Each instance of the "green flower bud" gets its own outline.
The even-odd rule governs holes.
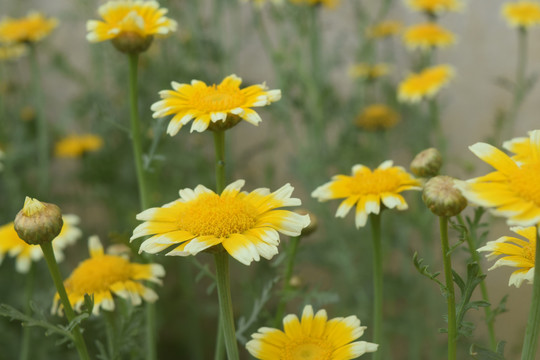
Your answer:
[[[439,151],[435,148],[429,148],[417,154],[413,160],[410,165],[411,172],[415,175],[419,177],[432,177],[438,175],[443,161],[442,157]]]
[[[422,197],[424,202],[433,213],[439,216],[449,217],[458,215],[467,205],[467,201],[460,191],[454,184],[454,179],[448,176],[437,176],[430,179],[425,185]]]
[[[61,211],[59,207],[53,204],[46,203],[26,197],[23,208],[16,216],[14,223],[14,228],[20,238],[30,245],[40,245],[47,242],[50,242],[57,237],[61,230],[63,225],[63,221]]]

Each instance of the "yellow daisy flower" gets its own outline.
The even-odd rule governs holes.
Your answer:
[[[167,133],[173,137],[182,127],[194,119],[190,131],[204,132],[207,128],[227,128],[232,126],[242,119],[254,125],[262,121],[260,117],[251,107],[262,107],[279,100],[281,96],[281,90],[267,90],[266,84],[254,85],[240,89],[242,79],[233,74],[227,77],[218,85],[207,86],[204,82],[197,80],[192,80],[191,84],[183,84],[172,82],[173,90],[164,90],[159,93],[162,100],[155,103],[150,107],[154,112],[153,117],[158,118],[174,114],[167,128]]]
[[[522,282],[526,280],[528,283],[532,284],[534,278],[534,274],[536,250],[536,226],[526,228],[520,227],[513,227],[509,230],[527,239],[527,241],[519,238],[504,236],[494,241],[490,241],[484,246],[478,249],[479,252],[485,251],[490,253],[485,256],[491,260],[496,258],[502,255],[489,270],[497,268],[501,266],[509,266],[519,268],[511,274],[509,281],[509,286],[513,285],[517,287],[521,286]]]
[[[530,131],[531,157],[522,163],[511,158],[500,150],[488,144],[482,143],[477,143],[469,147],[474,154],[497,170],[484,176],[465,181],[457,181],[456,185],[468,200],[481,206],[492,208],[492,214],[507,217],[509,225],[530,226],[540,223],[540,130]]]
[[[39,245],[29,245],[18,236],[14,228],[13,222],[0,226],[0,264],[6,254],[15,258],[15,263],[16,271],[20,273],[28,273],[32,261],[38,261],[43,257],[43,253]],[[62,261],[64,258],[63,249],[72,244],[81,237],[82,233],[80,229],[75,226],[79,224],[79,218],[74,215],[64,215],[63,218],[64,223],[61,231],[52,243],[53,248],[57,261]]]
[[[290,314],[284,317],[283,322],[284,332],[278,329],[265,327],[260,328],[257,333],[252,334],[252,339],[246,344],[246,348],[253,357],[264,360],[319,360],[325,359],[332,360],[341,360],[354,359],[366,353],[375,352],[378,348],[377,344],[364,341],[354,341],[362,336],[366,327],[361,325],[360,321],[356,316],[340,317],[328,320],[326,311],[322,309],[314,315],[312,305],[306,305],[303,310],[301,320],[295,314]]]
[[[55,148],[54,152],[56,157],[69,158],[79,158],[84,154],[88,152],[93,152],[97,151],[103,147],[103,139],[96,135],[88,134],[83,135],[71,135],[64,138],[59,141],[55,144]]]
[[[84,303],[85,294],[94,295],[94,305],[92,312],[97,315],[101,308],[108,311],[113,311],[115,306],[112,294],[114,294],[128,300],[134,305],[140,305],[143,299],[148,302],[155,302],[159,296],[151,289],[143,285],[141,281],[146,280],[154,283],[161,284],[161,279],[165,274],[164,268],[158,264],[145,264],[131,263],[126,257],[105,254],[101,242],[97,236],[91,236],[88,241],[90,258],[82,262],[78,266],[64,282],[69,300],[75,311],[80,311]],[[63,308],[59,301],[59,297],[56,293],[54,300],[52,312],[61,315]]]
[[[144,51],[149,46],[153,36],[165,36],[169,35],[176,30],[177,26],[176,21],[166,17],[168,10],[160,7],[157,1],[140,1],[118,0],[116,1],[110,1],[100,6],[98,12],[104,21],[96,20],[89,20],[87,23],[87,40],[91,42],[98,42],[117,39],[138,42],[142,42],[141,47],[137,51]]]
[[[0,44],[0,60],[7,60],[16,59],[26,54],[28,49],[26,45],[20,44]]]
[[[409,75],[405,80],[400,83],[398,91],[398,99],[403,102],[409,102],[413,103],[418,102],[425,98],[430,98],[435,96],[443,86],[447,84],[454,76],[454,71],[452,67],[448,65],[438,65],[425,69],[419,73]]]
[[[507,141],[503,143],[503,148],[513,153],[512,159],[520,163],[528,161],[529,159],[533,159],[533,153],[534,149],[531,145],[530,137],[531,133],[529,131],[529,137],[520,137]]]
[[[502,9],[502,13],[505,18],[510,26],[515,27],[521,27],[526,28],[534,26],[540,24],[540,3],[537,1],[530,1],[524,0],[517,2],[510,2],[503,5]]]
[[[306,5],[315,6],[320,5],[330,9],[333,9],[337,7],[339,3],[339,0],[290,0],[291,3],[298,5]]]
[[[420,190],[420,182],[414,178],[401,167],[393,166],[393,162],[389,160],[384,162],[374,171],[363,165],[355,165],[352,169],[352,176],[342,175],[335,175],[331,181],[319,187],[312,192],[311,196],[317,198],[320,202],[335,199],[344,199],[337,210],[336,217],[345,217],[353,206],[356,205],[355,223],[357,228],[365,226],[369,213],[379,214],[381,204],[390,209],[406,210],[408,206],[404,199],[399,193],[408,190]]]
[[[398,34],[402,30],[403,26],[401,22],[393,20],[386,20],[378,23],[366,29],[366,36],[373,38],[384,38],[392,36]]]
[[[455,12],[461,10],[462,6],[461,1],[455,0],[409,0],[406,2],[410,8],[416,11],[427,12],[433,14],[439,14],[445,12]]]
[[[430,22],[410,26],[405,32],[403,38],[406,45],[409,49],[417,49],[428,50],[435,47],[445,47],[454,43],[455,42],[455,38],[453,34],[436,23]]]
[[[256,189],[250,193],[240,191],[244,184],[244,180],[238,180],[225,188],[221,196],[201,185],[193,189],[180,190],[180,198],[160,208],[151,208],[137,215],[137,219],[145,221],[134,230],[131,240],[144,236],[154,235],[142,243],[140,250],[152,254],[167,250],[167,255],[185,256],[194,255],[206,249],[216,246],[222,246],[230,255],[243,264],[248,265],[254,260],[259,261],[261,256],[269,260],[278,253],[279,236],[278,232],[290,236],[298,236],[310,222],[308,215],[300,215],[291,211],[275,209],[288,206],[297,206],[302,203],[298,198],[291,198],[293,187],[287,184],[271,194],[267,188]]]
[[[365,63],[361,63],[353,65],[349,69],[349,75],[354,78],[360,78],[368,80],[372,80],[386,75],[390,73],[390,68],[388,64],[384,63],[373,64]]]
[[[54,18],[47,19],[44,15],[38,12],[31,12],[26,17],[20,18],[13,18],[5,17],[0,22],[0,42],[9,43],[38,42],[49,34],[58,24],[58,20]]]
[[[369,131],[386,130],[395,126],[399,122],[400,118],[399,114],[391,108],[383,104],[372,104],[363,109],[356,119],[355,124],[359,127]]]

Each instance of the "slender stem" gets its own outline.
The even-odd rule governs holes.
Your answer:
[[[383,269],[382,265],[383,261],[381,242],[381,214],[371,214],[370,219],[372,231],[373,249],[373,272],[374,294],[374,326],[373,335],[374,343],[378,344],[383,348],[382,341],[383,296]],[[382,352],[378,351],[374,353],[373,359],[378,360],[382,359]]]
[[[222,332],[223,324],[222,318],[223,317],[219,316],[218,321],[218,330],[216,336],[216,344],[214,356],[214,360],[223,360],[225,353],[224,333]]]
[[[540,325],[540,266],[535,266],[534,274],[533,291],[532,300],[527,324],[523,346],[521,360],[534,360],[536,356]],[[540,256],[540,242],[538,238],[538,224],[536,227],[536,246],[535,265]]]
[[[44,113],[42,88],[41,83],[41,78],[35,45],[30,45],[30,57],[32,77],[32,84],[34,95],[34,105],[36,109],[36,117],[38,133],[38,141],[37,152],[39,176],[39,190],[40,194],[46,194],[49,187],[49,149],[48,128]]]
[[[35,277],[35,267],[31,261],[30,263],[30,268],[28,273],[26,276],[25,301],[25,314],[31,317],[32,311],[30,304],[33,297]],[[23,328],[23,336],[21,344],[21,350],[19,360],[28,360],[30,357],[30,351],[31,329],[28,325]]]
[[[225,131],[214,131],[215,158],[216,186],[216,191],[219,195],[225,187]]]
[[[444,216],[440,216],[439,219],[441,242],[444,266],[444,271],[446,286],[446,294],[448,309],[448,360],[456,360],[457,325],[456,320],[456,316],[455,295],[453,278],[451,260],[451,255],[449,251],[448,230],[448,218]]]
[[[75,318],[75,314],[73,310],[65,289],[62,278],[54,254],[51,242],[46,242],[40,245],[42,250],[54,283],[55,285],[68,320],[70,322]],[[79,354],[80,360],[90,360],[90,359],[86,345],[80,329],[79,325],[75,325],[72,330],[73,340]]]
[[[300,236],[296,236],[290,238],[289,250],[287,263],[284,275],[284,281],[282,293],[278,306],[274,323],[275,323],[275,327],[279,327],[282,321],[286,305],[286,298],[291,288],[290,281],[292,275],[297,252],[300,241]]]
[[[114,312],[106,311],[102,311],[105,319],[105,323],[107,342],[108,349],[109,355],[109,359],[114,360],[117,358],[116,343],[116,325],[115,316]]]
[[[223,331],[227,355],[228,360],[238,360],[239,356],[236,339],[231,295],[230,290],[229,267],[229,256],[227,252],[218,252],[214,256],[216,267],[216,273],[220,312],[222,323],[221,331]]]

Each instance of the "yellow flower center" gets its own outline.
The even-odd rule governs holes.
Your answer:
[[[221,197],[216,194],[202,194],[196,200],[186,203],[179,214],[178,221],[178,228],[190,232],[195,235],[212,235],[218,238],[222,238],[227,237],[232,234],[242,233],[251,228],[255,225],[256,217],[255,219],[256,210],[253,205],[240,199],[233,197]]]
[[[540,206],[540,184],[538,181],[540,174],[540,163],[534,163],[522,165],[520,169],[514,173],[512,175],[509,179],[511,185],[510,187],[516,191],[523,199],[533,202],[536,206]]]
[[[112,285],[118,282],[130,280],[132,275],[132,271],[129,261],[117,256],[103,255],[87,259],[78,266],[72,274],[69,279],[66,280],[65,284],[69,291],[78,294],[91,294],[103,291],[109,290]]]
[[[333,350],[330,344],[326,340],[311,338],[304,338],[286,345],[283,350],[280,358],[286,360],[330,360]]]
[[[395,169],[384,169],[386,170],[377,169],[372,172],[359,172],[349,179],[348,187],[350,190],[351,194],[363,196],[363,195],[376,194],[380,194],[386,192],[396,192],[401,183],[399,177],[396,176]]]
[[[227,111],[241,106],[245,103],[245,98],[240,89],[213,85],[213,86],[202,89],[194,94],[191,100],[194,107],[202,111],[208,112]]]

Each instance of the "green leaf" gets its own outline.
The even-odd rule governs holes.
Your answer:
[[[505,343],[506,342],[502,341],[497,344],[497,348],[495,352],[489,349],[473,344],[471,346],[469,352],[473,359],[478,360],[505,360],[504,355],[504,351]]]
[[[413,256],[413,263],[415,267],[421,275],[425,276],[439,285],[443,294],[445,294],[447,290],[446,286],[440,281],[436,278],[440,273],[441,272],[431,273],[428,269],[428,265],[422,265],[424,259],[418,258],[418,254],[416,251]]]

